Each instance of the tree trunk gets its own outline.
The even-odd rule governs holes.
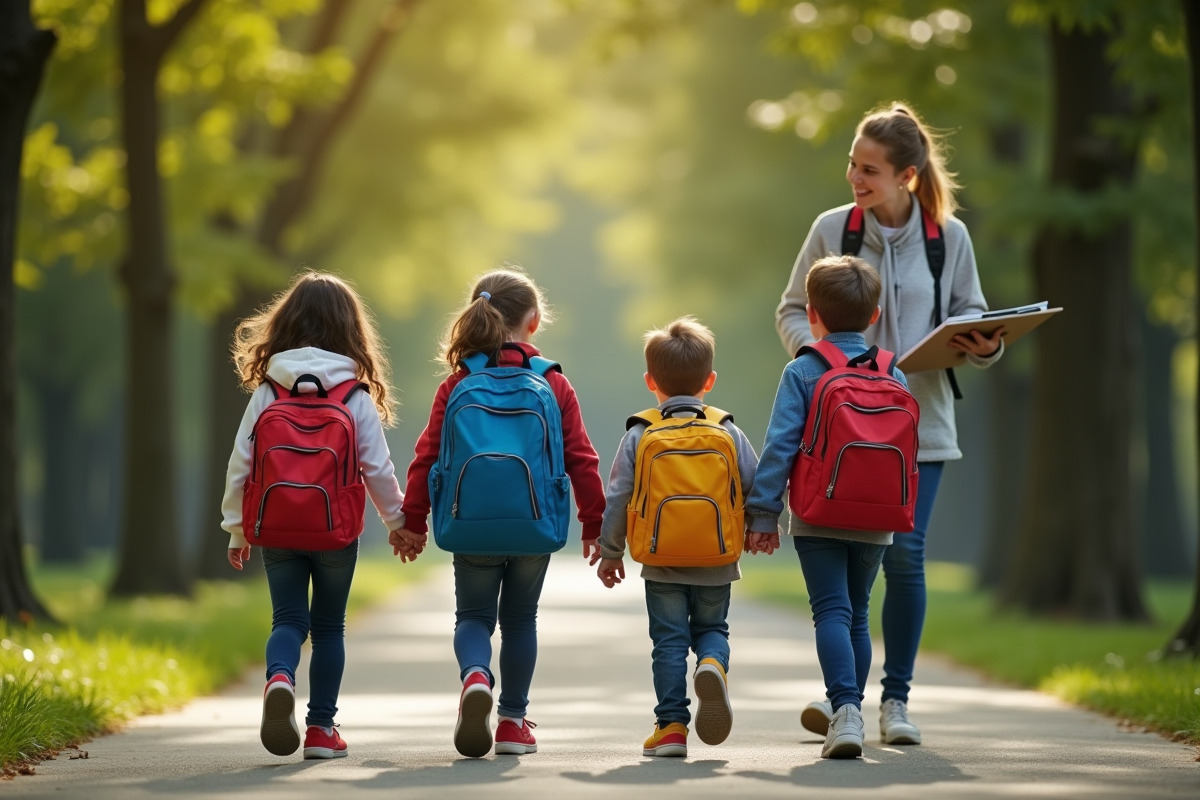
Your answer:
[[[1186,38],[1191,78],[1190,85],[1193,173],[1193,206],[1195,211],[1196,249],[1197,258],[1200,259],[1200,2],[1196,0],[1183,0]],[[1166,654],[1176,656],[1185,655],[1193,657],[1200,656],[1200,545],[1196,552],[1196,558],[1192,605],[1188,616],[1164,648]],[[1200,329],[1200,262],[1198,262],[1194,298],[1193,324]],[[1195,420],[1197,435],[1200,439],[1200,369],[1197,373]],[[1200,467],[1196,472],[1198,484],[1195,488],[1200,497]],[[1197,447],[1198,460],[1200,460],[1200,447]],[[1200,330],[1195,334],[1200,340]],[[1200,543],[1200,534],[1196,540]]]
[[[34,28],[28,2],[0,2],[0,277],[0,384],[0,618],[13,623],[25,623],[35,619],[50,619],[49,613],[33,592],[25,567],[22,532],[18,510],[18,450],[16,440],[16,407],[15,286],[12,278],[15,253],[20,186],[20,169],[27,122],[42,79],[43,71],[56,42],[56,34]]]
[[[1143,309],[1140,316],[1146,380],[1140,383],[1142,412],[1138,416],[1144,423],[1145,478],[1142,501],[1144,528],[1139,550],[1147,576],[1181,578],[1191,574],[1181,500],[1179,493],[1172,421],[1174,393],[1172,384],[1173,358],[1180,339],[1172,327],[1154,324]]]
[[[88,504],[87,491],[87,453],[82,432],[77,422],[74,401],[76,387],[49,378],[38,382],[37,393],[45,478],[42,493],[41,559],[48,563],[67,564],[83,562],[85,555],[84,547],[89,531],[85,509]]]
[[[145,16],[145,0],[122,0],[120,10],[121,113],[129,193],[127,254],[121,272],[127,300],[127,409],[124,525],[117,572],[110,592],[117,596],[157,593],[186,594],[190,586],[182,564],[182,544],[176,517],[172,383],[170,366],[173,355],[172,273],[168,261],[168,241],[164,194],[157,164],[160,130],[157,78],[162,58],[179,31],[200,4],[194,0],[177,10],[175,18],[161,26],[150,26]]]
[[[1141,593],[1131,492],[1130,444],[1139,351],[1133,342],[1137,325],[1131,302],[1131,226],[1127,220],[1110,219],[1094,233],[1050,223],[1040,232],[1034,249],[1035,282],[1040,296],[1065,307],[1064,317],[1039,330],[1034,387],[1034,423],[1031,447],[1031,482],[1013,562],[1000,590],[1001,602],[1035,613],[1101,620],[1143,620],[1148,617]],[[1112,35],[1103,31],[1063,30],[1056,22],[1050,31],[1054,84],[1054,124],[1050,179],[1054,188],[1088,197],[1113,185],[1130,186],[1135,163],[1135,150],[1102,130],[1103,119],[1130,116],[1130,93],[1116,84],[1113,67],[1105,57]]]

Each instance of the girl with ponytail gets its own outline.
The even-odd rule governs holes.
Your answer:
[[[854,202],[824,212],[813,222],[775,314],[777,331],[790,357],[812,340],[806,309],[805,279],[813,263],[827,255],[856,254],[879,270],[883,288],[878,321],[866,330],[866,342],[902,355],[948,317],[987,310],[968,229],[955,217],[957,182],[947,167],[943,138],[926,126],[913,109],[899,102],[868,112],[859,123],[850,150],[846,174]],[[907,717],[907,704],[926,607],[924,564],[925,537],[945,461],[961,459],[955,424],[953,376],[946,370],[906,372],[909,388],[919,402],[919,478],[914,531],[897,535],[884,555],[885,596],[882,616],[885,656],[880,723],[881,739],[888,744],[920,744],[920,731]],[[968,365],[985,368],[996,362],[1003,352],[1002,327],[988,338],[977,331],[955,337],[950,346],[965,353]],[[827,699],[806,707],[800,720],[807,729],[825,735],[833,712]],[[926,244],[927,228],[939,229],[945,257],[938,258]],[[865,620],[856,620],[852,636],[869,637]],[[851,212],[862,219],[855,236],[849,235]],[[865,691],[866,667],[859,671],[860,692]]]
[[[489,719],[494,704],[493,691],[497,681],[491,670],[491,636],[498,623],[501,633],[498,716],[494,739],[496,754],[523,754],[536,752],[537,746],[526,715],[537,652],[536,610],[551,555],[474,555],[455,552],[453,558],[456,606],[454,649],[463,683],[454,733],[455,748],[464,756],[481,757],[492,750],[493,734]],[[440,354],[450,373],[437,389],[428,423],[415,446],[415,457],[408,471],[404,529],[393,532],[389,540],[398,553],[425,541],[431,504],[428,475],[438,458],[448,400],[454,387],[468,374],[467,359],[478,352],[495,358],[499,367],[520,366],[541,353],[529,340],[550,318],[540,290],[528,276],[516,268],[494,270],[477,279],[442,340]],[[594,565],[601,557],[598,540],[605,503],[604,490],[598,470],[598,457],[585,429],[576,393],[561,370],[551,369],[543,374],[554,394],[561,414],[563,461],[574,495],[582,528],[583,554]]]

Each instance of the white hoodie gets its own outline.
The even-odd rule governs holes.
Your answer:
[[[403,527],[404,517],[401,508],[404,497],[397,481],[379,414],[367,392],[359,390],[349,399],[348,408],[355,419],[359,464],[368,494],[389,531]],[[228,466],[225,492],[222,504],[223,521],[221,527],[230,533],[229,548],[246,547],[242,524],[243,488],[251,469],[252,451],[251,433],[258,418],[275,397],[271,389],[265,382],[252,394],[239,428]],[[289,389],[300,375],[309,374],[316,376],[327,389],[356,377],[357,366],[351,358],[312,347],[306,347],[277,353],[268,362],[267,376]],[[298,387],[302,393],[315,392],[317,387],[308,381]]]

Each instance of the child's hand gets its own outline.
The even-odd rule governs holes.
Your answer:
[[[771,533],[750,531],[746,533],[745,544],[745,550],[752,554],[765,553],[769,555],[773,553],[779,546],[779,536],[778,532]]]
[[[611,588],[622,581],[625,577],[625,573],[622,558],[600,558],[597,574],[601,581],[607,588]]]
[[[423,550],[427,542],[428,536],[424,533],[417,533],[404,528],[389,531],[388,541],[393,548],[393,556],[399,556],[402,562],[414,561]]]
[[[585,559],[589,559],[589,565],[595,565],[602,558],[602,554],[598,537],[597,539],[583,540],[582,545],[583,555]]]
[[[243,570],[244,563],[250,559],[251,546],[248,544],[241,548],[229,548],[227,554],[227,558],[230,565],[235,569],[239,571]]]

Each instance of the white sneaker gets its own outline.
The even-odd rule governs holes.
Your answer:
[[[864,725],[860,708],[847,704],[839,708],[832,716],[821,755],[825,759],[860,758],[863,749]]]
[[[882,741],[886,744],[909,745],[921,745],[921,734],[919,729],[908,719],[906,702],[896,699],[888,699],[881,704],[880,715],[880,730]]]
[[[803,709],[800,719],[802,726],[807,730],[823,736],[827,734],[830,722],[833,715],[832,707],[829,700],[812,701]]]

